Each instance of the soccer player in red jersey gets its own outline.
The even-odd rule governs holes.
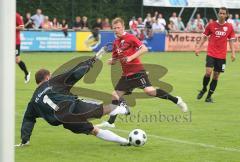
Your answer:
[[[148,51],[147,47],[138,39],[133,35],[125,32],[124,21],[120,18],[115,18],[112,22],[114,32],[117,37],[113,44],[113,48],[112,57],[107,64],[114,65],[118,61],[120,61],[122,68],[122,75],[115,88],[115,90],[112,94],[112,104],[119,105],[117,104],[122,104],[121,100],[123,95],[130,94],[134,88],[141,88],[144,92],[150,96],[156,97],[169,100],[178,105],[183,112],[187,112],[187,106],[185,102],[179,97],[175,97],[169,94],[161,89],[157,89],[152,86],[149,80],[140,58],[141,55]],[[114,122],[117,116],[111,116],[107,122],[106,121],[96,126],[103,127],[115,127]]]
[[[203,86],[202,90],[198,93],[197,99],[201,99],[207,90],[207,87],[210,80],[212,74],[212,79],[208,93],[208,94],[205,100],[207,102],[213,102],[212,98],[211,97],[214,92],[216,88],[220,73],[225,71],[225,66],[226,62],[227,44],[228,39],[232,54],[231,55],[231,60],[234,61],[235,59],[235,51],[234,46],[235,34],[233,28],[231,24],[225,21],[228,16],[228,9],[224,7],[223,7],[219,9],[218,18],[219,16],[218,20],[208,24],[203,34],[201,41],[196,46],[195,52],[196,56],[198,56],[201,48],[205,41],[209,38],[208,45],[206,61],[206,72],[203,79]]]
[[[20,42],[21,44],[20,37],[20,32],[24,27],[23,21],[19,13],[16,13],[16,62],[19,66],[22,71],[24,72],[25,76],[25,83],[28,83],[30,80],[30,72],[28,72],[28,71],[25,64],[20,58]]]

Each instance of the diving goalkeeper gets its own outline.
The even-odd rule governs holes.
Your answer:
[[[21,132],[21,142],[18,146],[24,146],[29,144],[30,138],[37,118],[42,118],[46,120],[50,125],[55,126],[63,125],[64,128],[76,133],[90,134],[104,140],[119,143],[123,145],[128,144],[128,140],[119,136],[111,131],[107,130],[100,129],[94,126],[88,119],[95,118],[100,118],[104,115],[108,114],[112,116],[119,114],[129,114],[128,106],[124,103],[119,106],[113,105],[103,105],[98,103],[80,99],[75,95],[70,92],[71,88],[86,74],[97,60],[105,53],[106,53],[105,48],[102,48],[94,57],[83,62],[78,63],[77,65],[66,72],[52,77],[49,71],[45,69],[41,69],[36,72],[35,77],[36,82],[38,86],[33,94],[32,98],[29,102],[24,115],[22,123]]]

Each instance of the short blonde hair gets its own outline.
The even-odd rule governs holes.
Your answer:
[[[116,18],[112,20],[112,25],[119,23],[121,23],[124,27],[124,20],[122,18],[118,17],[116,17]]]

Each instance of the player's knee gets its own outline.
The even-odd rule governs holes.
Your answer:
[[[92,129],[91,134],[96,136],[98,134],[99,130],[99,128],[94,126],[93,131]]]
[[[207,71],[205,75],[207,77],[211,77],[212,72],[211,71]]]
[[[17,64],[20,62],[20,58],[18,57],[17,56],[15,60]]]
[[[144,89],[144,91],[147,95],[152,96],[156,96],[156,90],[152,90]]]
[[[213,78],[214,80],[218,80],[219,76],[220,73],[216,72],[214,72]]]
[[[113,91],[112,94],[112,100],[118,100],[119,98],[119,97],[116,91]]]

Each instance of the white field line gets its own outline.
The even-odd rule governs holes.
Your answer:
[[[171,142],[176,143],[178,143],[190,145],[198,146],[206,148],[210,148],[218,150],[226,151],[231,152],[240,152],[240,149],[225,147],[221,147],[209,144],[201,143],[197,143],[189,141],[176,139],[174,138],[170,138],[156,135],[148,134],[147,135],[148,137],[152,137],[158,139]],[[129,133],[129,131],[120,129],[111,129],[119,132]]]

